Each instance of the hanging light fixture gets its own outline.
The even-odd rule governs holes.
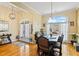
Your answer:
[[[52,0],[51,1],[51,19],[52,17]]]
[[[51,5],[50,10],[51,11],[48,23],[51,23],[52,19],[52,0],[51,1],[50,7]]]
[[[16,18],[15,15],[13,8],[13,7],[12,5],[12,10],[10,14],[9,13],[9,17],[12,21],[13,20]]]

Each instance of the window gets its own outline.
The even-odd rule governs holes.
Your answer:
[[[52,18],[49,18],[48,23],[65,23],[66,21],[66,17],[62,16],[56,16]]]

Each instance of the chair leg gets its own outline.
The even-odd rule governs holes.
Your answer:
[[[62,56],[62,46],[60,49],[60,56]]]
[[[60,53],[60,56],[62,56],[62,53]]]

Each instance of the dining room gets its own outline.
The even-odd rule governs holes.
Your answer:
[[[79,15],[79,11],[78,7],[79,3],[77,2],[0,2],[0,20],[0,56],[67,56],[78,55],[79,57],[79,43],[78,37],[79,29],[79,19],[78,21]]]

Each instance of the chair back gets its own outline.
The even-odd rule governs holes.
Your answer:
[[[36,31],[35,36],[35,40],[36,40],[38,36],[37,35],[38,33]]]
[[[42,36],[38,39],[38,45],[39,49],[46,50],[49,48],[49,44],[48,39]]]
[[[59,35],[58,42],[60,42],[62,43],[63,41],[64,35],[61,35],[60,37]]]
[[[62,54],[62,44],[64,35],[62,35],[58,37],[57,47],[54,47],[60,50],[58,52],[60,57]]]

